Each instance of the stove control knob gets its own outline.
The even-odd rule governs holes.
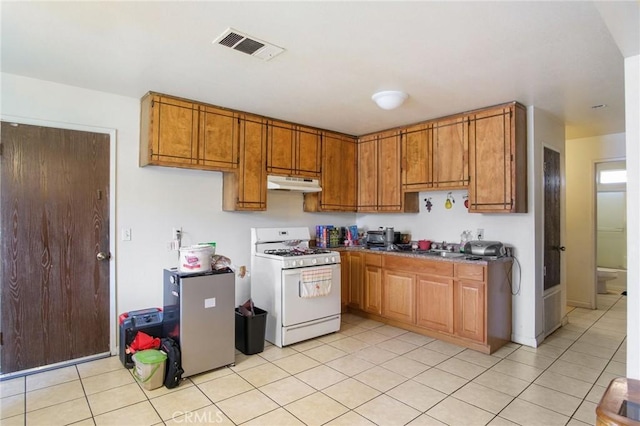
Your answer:
[[[299,266],[303,266],[304,264],[304,260],[300,259],[298,263],[299,263]]]
[[[317,263],[317,259],[312,259],[312,264],[316,264]]]
[[[331,262],[333,263],[337,263],[336,262],[335,256],[332,256],[331,258]]]
[[[328,257],[327,257],[324,259],[325,263],[329,263],[330,262],[330,258]]]

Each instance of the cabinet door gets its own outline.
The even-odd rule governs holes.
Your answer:
[[[266,210],[266,190],[267,184],[265,163],[267,131],[265,125],[260,117],[247,115],[241,117],[239,122],[240,132],[240,167],[236,173],[225,173],[224,177],[223,200],[223,210],[242,210],[261,211]]]
[[[364,290],[363,275],[363,256],[359,253],[350,253],[349,260],[349,298],[348,302],[349,306],[359,309],[362,309],[363,305],[363,294]]]
[[[455,334],[461,337],[472,339],[481,342],[485,342],[485,283],[476,281],[459,280],[455,282],[455,290],[454,294],[455,300],[454,310],[455,314]]]
[[[441,189],[453,189],[466,188],[468,181],[468,124],[465,117],[460,117],[447,120],[438,121],[433,124],[433,187]]]
[[[365,311],[380,315],[382,311],[381,307],[382,273],[380,267],[371,265],[364,265],[364,304],[363,308]]]
[[[295,133],[294,126],[287,123],[276,121],[270,121],[268,124],[267,160],[266,167],[268,173],[289,176],[294,175],[295,143]]]
[[[402,151],[403,161],[402,178],[403,190],[412,192],[431,189],[433,185],[432,170],[432,134],[431,125],[427,124],[411,126],[402,132]]]
[[[382,305],[382,315],[386,318],[394,319],[400,321],[411,324],[415,323],[415,288],[416,278],[415,274],[399,271],[385,269],[383,274]]]
[[[526,163],[522,158],[526,159],[526,134],[521,123],[516,127],[516,119],[525,120],[524,108],[518,108],[515,103],[473,114],[470,118],[469,145],[469,166],[470,172],[469,195],[469,212],[526,212]],[[525,175],[517,172],[519,168],[524,168]]]
[[[322,164],[321,183],[322,191],[317,193],[305,193],[304,198],[304,212],[330,211],[354,212],[356,208],[356,172],[357,168],[356,155],[356,142],[355,138],[337,134],[325,132],[322,137]]]
[[[453,333],[454,315],[454,288],[452,279],[440,277],[417,275],[417,325],[430,329],[449,333]]]
[[[198,161],[198,106],[190,102],[161,96],[153,96],[151,108],[150,145],[149,155],[151,160],[151,164],[181,166],[195,165]]]
[[[377,211],[378,201],[378,159],[377,138],[376,134],[359,139],[357,147],[358,169],[357,167],[358,179],[358,185],[357,210],[362,212],[373,211]]]
[[[302,177],[316,178],[320,176],[321,168],[321,134],[319,130],[300,126],[296,126],[296,157],[294,175]]]
[[[341,150],[341,157],[339,163],[341,166],[338,173],[339,195],[341,211],[352,212],[356,211],[357,203],[357,172],[358,168],[357,155],[357,144],[355,138],[346,137],[342,137]]]
[[[199,163],[207,168],[224,171],[237,169],[239,161],[239,133],[238,114],[231,111],[205,106],[200,106]]]
[[[402,211],[402,200],[401,169],[400,165],[401,159],[401,145],[400,134],[396,131],[381,133],[378,137],[378,202],[377,211],[390,211],[397,212]]]

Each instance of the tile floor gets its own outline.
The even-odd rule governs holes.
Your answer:
[[[176,389],[161,388],[151,391],[143,390],[116,357],[112,357],[0,382],[2,425],[150,425],[199,424],[244,425],[525,425],[579,425],[595,423],[595,408],[611,378],[625,375],[626,349],[626,298],[612,294],[599,296],[599,310],[572,309],[569,314],[569,324],[555,332],[537,349],[511,343],[490,356],[352,315],[345,315],[340,332],[281,349],[267,344],[263,353],[248,356],[238,353],[235,365],[188,378]]]

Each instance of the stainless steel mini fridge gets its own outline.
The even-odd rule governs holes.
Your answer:
[[[163,335],[171,337],[179,343],[181,351],[183,377],[189,376],[235,363],[235,275],[229,268],[222,270],[196,274],[184,274],[174,270],[164,269],[164,308]]]

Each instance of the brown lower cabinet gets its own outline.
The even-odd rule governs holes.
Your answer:
[[[353,285],[348,285],[348,297],[347,306],[362,310],[363,304],[363,288],[362,284],[363,280],[363,269],[364,255],[361,253],[355,253],[343,252],[343,254],[347,259],[347,263],[349,271],[348,274],[349,283],[353,283]]]
[[[441,277],[429,275],[418,274],[416,282],[417,302],[417,314],[416,323],[418,326],[448,333],[453,333],[454,329],[453,303],[454,293],[454,286],[452,277]]]
[[[382,315],[387,318],[393,319],[412,324],[415,320],[416,303],[415,302],[416,286],[415,284],[416,278],[414,273],[384,269],[383,280],[382,297],[383,301],[382,306]]]
[[[348,307],[348,311],[399,327],[487,353],[491,353],[511,340],[511,290],[510,281],[511,259],[505,259],[486,262],[482,261],[476,262],[426,259],[387,253],[372,253],[357,251],[343,251],[341,261],[349,266],[348,281],[341,284],[349,289],[342,294],[349,298],[342,303]]]
[[[378,314],[378,315],[382,313],[382,276],[381,261],[382,256],[379,254],[364,253],[364,261],[363,282],[364,280],[363,304],[362,309],[369,313]]]

